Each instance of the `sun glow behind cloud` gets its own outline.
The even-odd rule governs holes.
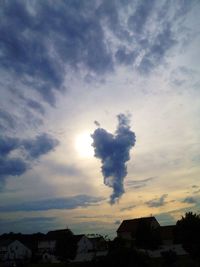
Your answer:
[[[75,148],[79,156],[79,157],[84,158],[92,158],[94,155],[94,150],[92,146],[92,143],[93,141],[91,137],[89,132],[86,131],[79,134],[75,137]]]

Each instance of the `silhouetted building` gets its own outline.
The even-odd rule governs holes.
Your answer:
[[[117,236],[120,238],[128,240],[135,240],[140,232],[142,232],[144,228],[148,228],[151,230],[159,229],[160,225],[156,219],[155,217],[151,216],[152,217],[135,218],[137,219],[124,220],[119,227],[117,231]]]

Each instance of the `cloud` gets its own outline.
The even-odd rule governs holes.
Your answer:
[[[176,44],[176,41],[173,35],[170,24],[168,24],[161,30],[163,31],[158,33],[152,42],[152,44],[149,44],[147,51],[144,55],[138,67],[139,71],[143,73],[148,73],[152,71],[155,67],[161,63],[164,58],[165,54]]]
[[[137,206],[138,205],[129,205],[131,206],[124,207],[119,210],[121,211],[124,212],[122,211],[127,211],[131,210]]]
[[[97,204],[103,200],[103,198],[101,197],[97,197],[86,195],[76,195],[76,196],[61,198],[53,198],[49,199],[32,201],[28,202],[23,202],[23,203],[4,206],[0,206],[0,212],[7,212],[26,211],[39,211],[57,209],[74,209],[82,207],[86,207]]]
[[[139,1],[137,4],[135,11],[128,19],[128,26],[129,28],[133,33],[140,34],[142,33],[147,22],[154,8],[155,2],[154,0],[149,0],[145,1]]]
[[[116,225],[118,225],[122,222],[120,220],[116,220],[114,223]]]
[[[2,109],[0,109],[0,128],[1,130],[12,129],[15,127],[15,116],[13,116],[8,112]]]
[[[134,51],[126,51],[128,50],[124,47],[120,47],[117,51],[115,55],[116,59],[118,63],[126,65],[130,65],[133,64],[133,63],[137,56],[137,53]]]
[[[155,177],[151,177],[141,180],[134,180],[128,181],[126,182],[126,186],[132,188],[136,189],[141,188],[146,186],[148,182],[153,181],[151,180],[155,179]]]
[[[166,204],[165,199],[167,198],[168,194],[164,194],[159,198],[157,198],[150,200],[144,203],[149,207],[160,207],[165,205]]]
[[[54,217],[23,217],[25,218],[5,219],[0,219],[0,234],[12,232],[20,233],[18,232],[25,233],[33,233],[33,231],[36,232],[46,232],[51,229],[55,229],[57,225],[56,218]]]
[[[4,69],[15,74],[27,85],[40,94],[45,101],[52,105],[55,105],[55,91],[62,91],[62,83],[65,76],[64,65],[68,64],[72,67],[77,68],[79,64],[83,64],[87,69],[97,73],[102,73],[112,69],[112,58],[104,42],[104,34],[100,22],[95,15],[96,4],[92,2],[77,3],[70,1],[55,4],[51,1],[43,2],[36,2],[31,4],[25,1],[13,1],[12,3],[5,1],[1,4],[1,14],[2,22],[0,27],[1,39],[1,61]]]
[[[2,187],[7,176],[17,176],[21,175],[26,172],[28,168],[30,168],[32,163],[34,159],[38,159],[41,156],[46,154],[54,149],[58,145],[58,141],[47,134],[43,133],[39,135],[34,139],[23,139],[11,137],[6,137],[0,136],[0,182]]]
[[[192,203],[197,203],[196,199],[192,197],[187,197],[181,202],[185,203],[194,204]]]
[[[114,135],[101,128],[96,129],[92,135],[93,141],[93,145],[95,153],[95,157],[100,158],[102,165],[101,169],[104,177],[104,184],[112,188],[113,192],[110,198],[110,203],[112,204],[116,202],[116,200],[120,198],[124,192],[123,181],[127,174],[127,168],[126,163],[130,158],[129,154],[130,150],[135,144],[135,133],[130,130],[129,122],[129,118],[123,114],[120,114],[117,116],[118,120],[118,124],[117,129]]]
[[[26,102],[28,106],[29,107],[34,110],[38,112],[43,115],[44,115],[45,111],[43,107],[40,103],[36,101],[31,99],[27,99]]]
[[[44,133],[39,135],[34,139],[29,139],[21,141],[21,144],[27,152],[30,157],[33,158],[37,158],[41,156],[42,155],[46,154],[50,151],[54,149],[58,144],[59,143],[58,140],[55,139],[49,136],[48,134]]]

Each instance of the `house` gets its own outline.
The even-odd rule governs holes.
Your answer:
[[[56,240],[52,240],[46,237],[39,241],[38,242],[38,256],[40,260],[44,263],[54,263],[58,262],[56,255],[55,257],[56,247]]]
[[[136,219],[125,220],[123,221],[117,230],[117,236],[120,238],[131,241],[136,240],[137,235],[142,229],[143,227],[148,228],[151,230],[159,229],[160,228],[160,224],[158,222],[155,217],[151,216],[152,217],[134,218]]]
[[[166,226],[161,226],[160,230],[162,243],[164,245],[172,245],[174,242],[175,225],[170,225]]]
[[[45,252],[52,254],[55,252],[56,246],[56,240],[52,240],[48,238],[45,238],[39,241],[38,242],[38,253],[40,254],[47,253]]]
[[[77,251],[76,256],[74,260],[75,262],[79,262],[90,261],[96,257],[105,256],[107,253],[107,244],[104,238],[102,237],[88,237],[84,235],[75,235],[74,237],[76,241],[77,247]]]
[[[10,240],[6,239],[0,241],[0,258],[2,261],[19,260],[30,260],[32,253],[30,249],[18,240]]]
[[[50,231],[48,232],[45,237],[41,238],[38,243],[38,255],[42,262],[49,262],[53,263],[58,262],[61,260],[65,260],[74,256],[71,255],[75,254],[74,241],[73,237],[75,237],[70,229],[58,229],[60,230],[56,230]]]

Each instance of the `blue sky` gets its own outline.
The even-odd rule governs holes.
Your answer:
[[[200,195],[199,173],[200,152],[200,104],[199,99],[200,79],[199,52],[200,34],[199,1],[117,0],[107,0],[27,1],[10,1],[2,0],[0,6],[0,78],[0,227],[2,232],[14,231],[18,232],[45,231],[68,226],[76,233],[104,233],[112,236],[123,219],[155,215],[163,225],[173,223],[188,209],[199,213]]]

